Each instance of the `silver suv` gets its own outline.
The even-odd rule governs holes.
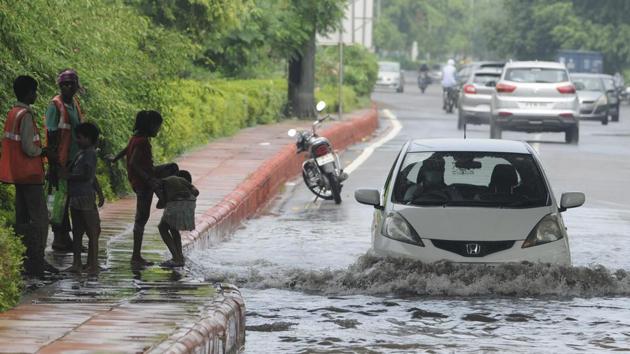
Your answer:
[[[510,62],[506,64],[500,79],[495,88],[491,106],[490,137],[494,139],[500,139],[503,130],[530,132],[565,132],[565,139],[567,143],[577,143],[579,139],[578,100],[574,84],[570,80],[565,64],[554,62],[530,61],[532,62]]]

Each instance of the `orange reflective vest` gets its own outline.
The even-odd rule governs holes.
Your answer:
[[[4,135],[2,141],[2,153],[0,157],[0,181],[13,184],[43,184],[44,180],[44,170],[42,156],[33,157],[26,155],[22,149],[21,143],[22,139],[32,139],[35,145],[41,146],[39,130],[33,119],[34,132],[33,136],[24,137],[20,136],[20,127],[24,117],[27,112],[27,108],[16,106],[9,111],[4,128]]]
[[[59,114],[59,124],[58,122],[59,139],[57,153],[59,166],[66,166],[69,161],[69,153],[72,140],[72,126],[69,114],[61,96],[59,95],[53,97],[52,102],[54,103]],[[85,121],[77,97],[73,98],[73,99],[78,111],[79,119],[82,124]]]

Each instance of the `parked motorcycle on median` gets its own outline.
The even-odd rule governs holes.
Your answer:
[[[332,117],[328,114],[313,122],[311,130],[305,130],[299,131],[295,129],[289,129],[288,136],[296,138],[297,153],[308,152],[308,157],[302,165],[302,175],[306,185],[312,193],[316,195],[316,199],[321,198],[327,200],[334,200],[336,204],[342,203],[341,196],[342,182],[347,178],[347,174],[342,170],[338,155],[336,154],[330,141],[324,137],[319,136],[316,131],[317,127],[326,120]],[[315,106],[318,113],[322,112],[326,106],[325,102],[321,101]]]

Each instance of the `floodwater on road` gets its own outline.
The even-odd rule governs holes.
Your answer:
[[[623,237],[630,234],[630,211],[620,210],[579,208],[566,213],[565,220],[570,227],[573,267],[525,264],[491,266],[442,263],[428,264],[407,260],[378,258],[367,253],[370,245],[369,226],[370,208],[355,209],[359,214],[347,215],[348,210],[328,202],[318,202],[297,211],[284,201],[273,208],[268,215],[252,220],[229,241],[211,249],[194,252],[191,256],[194,270],[207,280],[233,282],[241,288],[247,307],[247,334],[246,353],[303,353],[356,352],[360,353],[467,352],[545,352],[630,350],[630,270],[630,260],[626,255]]]
[[[432,87],[422,96],[416,88],[408,86],[403,94],[378,93],[373,96],[396,115],[403,128],[394,139],[381,147],[345,181],[342,205],[324,201],[315,202],[301,180],[295,180],[265,214],[249,221],[227,241],[210,249],[194,251],[189,257],[194,273],[210,281],[234,283],[240,287],[247,306],[246,353],[463,353],[467,352],[522,353],[545,353],[630,351],[630,190],[627,186],[630,176],[630,145],[624,135],[630,136],[630,116],[622,114],[621,122],[603,126],[596,122],[582,122],[580,145],[565,145],[562,134],[541,134],[532,145],[539,151],[557,199],[562,191],[584,191],[588,202],[582,207],[566,211],[563,215],[568,231],[573,267],[565,267],[536,264],[510,264],[494,266],[441,263],[427,264],[409,260],[379,258],[370,254],[372,208],[356,203],[351,196],[356,188],[381,188],[392,163],[405,140],[413,138],[460,137],[462,132],[456,129],[456,114],[447,115],[440,112],[440,87]],[[467,137],[488,138],[488,126],[470,126]],[[346,166],[360,147],[353,147],[341,157]],[[521,140],[532,139],[527,134],[508,132],[507,138]]]

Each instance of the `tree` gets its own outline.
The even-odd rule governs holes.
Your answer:
[[[290,0],[293,21],[301,25],[289,47],[291,51],[289,58],[288,77],[288,113],[301,118],[314,117],[315,54],[316,48],[316,34],[327,34],[338,27],[346,5],[346,1],[340,0]]]

